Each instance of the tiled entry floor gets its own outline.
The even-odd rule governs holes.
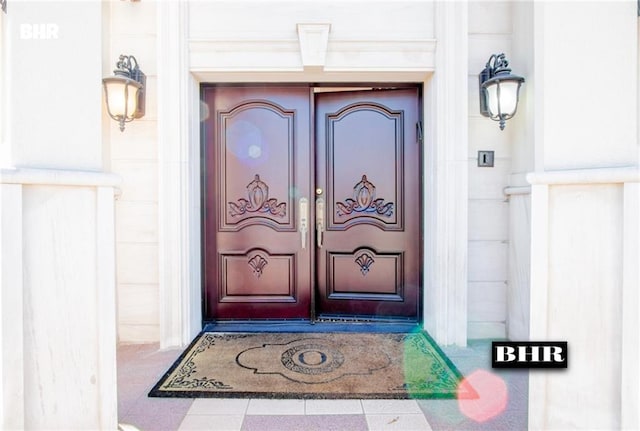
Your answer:
[[[463,374],[468,375],[479,369],[490,371],[504,381],[508,390],[507,405],[503,413],[494,418],[481,422],[474,421],[461,413],[456,400],[275,400],[253,399],[195,399],[148,398],[146,394],[179,355],[181,350],[158,351],[158,345],[121,345],[118,349],[118,387],[119,421],[134,426],[143,431],[199,430],[286,431],[304,431],[415,430],[527,430],[527,400],[528,380],[526,371],[499,371],[490,369],[490,341],[471,341],[468,348],[443,348],[445,352]]]

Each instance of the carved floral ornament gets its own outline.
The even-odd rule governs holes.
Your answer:
[[[356,257],[355,262],[360,268],[360,270],[363,276],[366,276],[369,271],[371,266],[375,261],[371,255],[367,252],[364,252]]]
[[[265,258],[258,254],[257,254],[248,260],[249,265],[252,269],[254,275],[259,279],[262,274],[264,267],[269,263]]]
[[[229,213],[232,217],[239,216],[249,213],[267,213],[279,217],[286,217],[286,203],[282,202],[278,203],[277,199],[273,198],[269,198],[269,188],[267,184],[261,180],[259,175],[256,174],[253,181],[248,184],[246,188],[248,199],[240,198],[235,202],[228,202]]]
[[[376,188],[374,184],[367,180],[367,176],[363,173],[361,181],[354,186],[353,193],[353,198],[347,198],[342,202],[336,202],[338,216],[345,216],[356,212],[365,213],[375,213],[390,218],[393,214],[394,204],[391,202],[385,202],[383,198],[376,199]]]

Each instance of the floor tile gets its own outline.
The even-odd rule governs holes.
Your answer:
[[[525,431],[528,429],[527,418],[527,412],[509,411],[484,422],[477,422],[464,416],[453,403],[448,402],[437,407],[434,403],[430,403],[428,409],[425,410],[425,415],[432,429],[436,431],[462,430],[469,431]]]
[[[305,413],[308,415],[327,415],[350,414],[363,414],[362,404],[360,400],[306,400],[305,405]]]
[[[368,427],[364,415],[313,415],[301,416],[297,415],[291,416],[257,416],[246,416],[241,431],[248,431],[346,431],[367,431]]]
[[[365,414],[421,414],[422,412],[415,400],[363,400],[362,403]]]
[[[118,382],[118,413],[120,417],[126,415],[141,397],[145,396],[147,388],[147,384],[128,385],[124,385]]]
[[[249,403],[249,399],[195,399],[187,414],[190,415],[245,415]]]
[[[188,414],[183,420],[178,429],[179,431],[202,430],[231,431],[240,431],[242,426],[244,415],[194,415]]]
[[[437,430],[470,430],[470,420],[465,417],[459,410],[457,400],[420,400],[419,404],[432,429]]]
[[[421,414],[384,414],[380,415],[366,415],[369,431],[390,431],[394,430],[401,431],[430,431],[431,429],[425,417]]]
[[[251,399],[248,406],[246,414],[249,415],[304,415],[305,411],[305,404],[304,400],[282,400],[260,399]]]
[[[175,405],[168,408],[166,406],[157,406],[154,408],[141,408],[135,407],[125,416],[120,419],[120,422],[127,423],[135,426],[144,431],[162,431],[177,430],[184,418],[188,408],[180,405]],[[175,402],[176,400],[170,400]]]

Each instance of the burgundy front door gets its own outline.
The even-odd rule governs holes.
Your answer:
[[[205,320],[219,319],[340,318],[360,317],[417,319],[419,297],[420,195],[419,147],[416,141],[416,123],[419,119],[417,88],[399,90],[314,93],[307,87],[266,87],[203,87],[203,99],[208,109],[204,123],[204,238]]]
[[[324,219],[319,230],[325,230],[318,237],[317,258],[318,316],[323,317],[362,316],[417,319],[418,313],[420,273],[419,267],[420,225],[420,150],[416,134],[416,125],[419,119],[417,88],[409,89],[323,94],[316,95],[316,181],[317,211],[324,210]]]
[[[310,195],[310,93],[308,87],[291,88],[247,87],[242,88],[206,87],[202,92],[209,112],[204,129],[205,175],[204,194],[205,198],[204,233],[205,319],[235,319],[310,318],[312,244],[302,244],[303,235],[300,231],[300,199]]]

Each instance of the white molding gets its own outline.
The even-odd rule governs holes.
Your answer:
[[[192,235],[194,224],[198,225],[199,213],[195,214],[194,200],[199,189],[193,187],[193,175],[198,175],[199,160],[194,162],[190,144],[190,117],[200,118],[198,112],[191,107],[191,100],[187,40],[187,4],[183,2],[159,2],[157,6],[158,22],[158,44],[157,48],[158,68],[158,128],[159,150],[158,162],[159,176],[159,262],[160,344],[161,348],[187,345],[200,329],[200,286],[192,286],[195,281],[192,274],[200,271],[199,256],[199,240],[194,246]]]
[[[436,53],[437,44],[435,39],[424,39],[420,40],[379,40],[375,41],[371,40],[335,40],[329,41],[330,51],[349,53],[350,52],[377,52],[381,53],[402,52],[403,54],[410,53]],[[424,70],[434,70],[435,64],[429,67]]]
[[[529,173],[526,177],[528,182],[533,185],[540,185],[545,184],[549,185],[588,184],[602,184],[617,183],[640,182],[640,169],[636,166],[625,166],[621,167],[615,167],[583,169],[560,170],[536,172]]]
[[[262,51],[275,52],[300,52],[300,48],[298,40],[293,39],[289,40],[277,39],[250,39],[238,40],[216,39],[205,39],[191,38],[187,41],[189,53],[213,51],[217,53],[234,52],[239,52],[245,54],[249,54]],[[191,63],[190,68],[197,67]]]
[[[184,192],[188,199],[187,207],[184,211],[187,223],[187,232],[186,245],[189,249],[189,270],[188,274],[189,280],[188,291],[185,296],[188,309],[186,326],[183,330],[184,344],[189,342],[202,328],[202,275],[201,252],[202,237],[201,226],[201,164],[200,111],[201,107],[199,82],[192,76],[188,76],[188,101],[190,109],[188,137],[184,144],[188,147],[186,150],[189,157],[188,163],[182,165],[187,171],[185,175],[188,183],[187,188]]]
[[[117,333],[116,276],[115,239],[114,188],[101,186],[96,191],[96,263],[97,327],[97,335],[99,340],[117,340]],[[99,386],[99,422],[102,429],[116,429],[118,414],[116,342],[102,342],[97,344],[98,351],[97,378]]]
[[[509,200],[508,261],[507,304],[507,338],[511,340],[528,340],[529,334],[530,308],[529,310],[530,296],[531,228],[531,187],[511,187],[511,192],[507,194]]]
[[[507,196],[520,195],[526,195],[531,193],[531,186],[508,186],[503,189],[503,193]]]
[[[631,430],[640,428],[640,319],[638,315],[640,308],[640,294],[638,290],[640,283],[640,271],[638,263],[640,259],[640,186],[638,182],[624,184],[623,197],[624,201],[623,216],[623,276],[622,299],[622,331],[621,390],[621,428]]]
[[[428,72],[434,71],[436,67],[436,41],[432,39],[422,40],[380,40],[376,41],[342,40],[330,40],[328,50],[325,71],[329,72],[352,71],[370,71],[409,72],[415,71]]]
[[[530,323],[531,330],[530,335],[532,340],[544,340],[547,335],[548,292],[549,242],[549,185],[544,185],[532,185],[531,204],[531,237],[537,239],[531,243],[531,297],[530,310],[532,311]]]
[[[530,309],[529,332],[530,340],[537,341],[547,341],[549,270],[549,185],[532,185],[531,202],[531,255],[530,278]],[[529,429],[546,429],[546,405],[547,373],[531,373],[529,377],[529,411],[537,413],[535,415],[529,414]]]
[[[200,82],[225,83],[303,83],[317,82],[322,83],[337,82],[341,83],[384,82],[391,82],[395,83],[404,82],[414,83],[423,82],[429,73],[424,70],[412,71],[362,70],[356,71],[352,70],[338,71],[319,71],[312,69],[301,71],[297,69],[293,71],[287,70],[226,70],[195,69],[191,68],[191,75]]]
[[[436,33],[438,42],[436,53],[436,70],[426,92],[425,112],[429,119],[424,124],[430,128],[430,142],[425,144],[425,235],[424,326],[439,344],[465,346],[467,341],[467,267],[468,147],[468,16],[468,6],[466,2],[437,2],[435,8]]]
[[[189,66],[191,71],[200,73],[207,72],[308,72],[300,49],[305,49],[299,40],[237,40],[191,39],[187,41],[189,53]],[[437,43],[432,38],[422,40],[328,40],[325,57],[321,66],[309,64],[311,71],[324,68],[324,72],[362,72],[367,71],[386,72],[423,72],[418,81],[422,81],[425,77],[424,72],[430,72],[435,70]],[[316,59],[310,62],[320,62]]]
[[[0,183],[5,184],[44,185],[73,186],[84,187],[119,187],[123,181],[118,174],[92,171],[57,169],[23,168],[4,168],[0,170]]]
[[[1,240],[0,259],[0,313],[2,317],[0,321],[0,429],[24,429],[25,425],[24,384],[24,314],[23,247],[23,217],[22,184],[2,184],[0,223]]]
[[[300,41],[295,39],[247,39],[239,40],[190,38],[188,42],[189,52],[199,52],[214,51],[218,53],[231,52],[240,52],[246,54],[250,54],[254,52],[300,52]],[[437,39],[403,40],[327,40],[327,51],[348,52],[411,52],[436,53]],[[189,64],[193,68],[197,66]]]
[[[297,40],[206,40],[188,40],[188,62],[190,70],[197,71],[302,71],[302,65],[300,57],[300,48]]]

